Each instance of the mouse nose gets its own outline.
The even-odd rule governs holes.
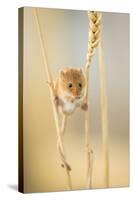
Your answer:
[[[80,96],[77,96],[76,99],[80,99]]]

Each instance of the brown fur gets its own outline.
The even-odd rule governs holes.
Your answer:
[[[66,102],[75,102],[76,99],[83,101],[84,90],[85,86],[85,78],[81,69],[82,68],[77,68],[67,67],[60,71],[60,73],[55,83],[55,89],[56,93],[55,102],[57,106],[59,106],[63,107],[64,105],[63,101],[61,100],[61,96],[63,95],[65,99]],[[82,101],[81,108],[86,111],[87,111],[88,107],[88,105],[83,102]],[[71,83],[72,85],[72,87],[68,87],[70,86]],[[81,85],[81,86],[79,85],[80,83]],[[67,95],[65,95],[66,94],[67,92]]]
[[[85,86],[85,79],[82,71],[81,68],[74,68],[70,67],[68,68],[68,67],[66,68],[61,71],[60,72],[59,76],[56,82],[55,87],[57,95],[57,96],[63,93],[63,92],[67,92],[71,94],[72,94],[73,97],[76,97],[80,95],[81,91]],[[72,86],[70,89],[69,86],[70,82],[72,85]],[[79,83],[82,84],[82,87],[79,87]]]

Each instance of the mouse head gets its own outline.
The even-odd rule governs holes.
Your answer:
[[[60,76],[60,84],[62,91],[66,92],[69,95],[73,96],[74,99],[81,99],[79,98],[83,97],[83,93],[85,85],[85,78],[84,76],[81,68],[75,68],[70,67],[66,68],[62,70],[61,69]]]

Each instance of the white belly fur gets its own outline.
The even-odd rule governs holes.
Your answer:
[[[72,114],[75,110],[77,106],[76,107],[76,103],[68,102],[66,104],[65,102],[62,108],[64,113],[68,114]]]
[[[60,95],[60,99],[62,103],[62,104],[61,108],[62,106],[62,111],[67,114],[69,115],[73,113],[77,107],[81,106],[82,99],[81,101],[81,99],[79,100],[75,100],[74,102],[68,101],[65,99],[65,95],[66,96],[70,95],[67,93],[62,94],[64,95]]]

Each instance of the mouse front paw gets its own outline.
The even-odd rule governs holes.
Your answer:
[[[83,103],[81,107],[83,109],[81,110],[87,111],[88,109],[88,104],[87,103]]]
[[[58,96],[55,96],[54,98],[54,102],[56,105],[57,106],[61,105],[60,104],[60,102]]]

